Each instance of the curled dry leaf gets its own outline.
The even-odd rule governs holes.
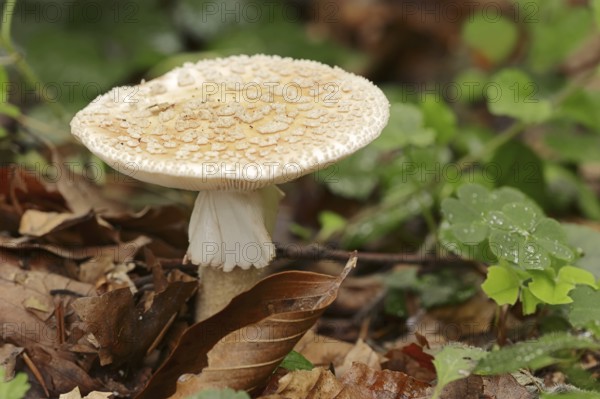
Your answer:
[[[0,346],[0,368],[4,369],[4,375],[6,378],[10,378],[14,377],[15,371],[15,366],[17,357],[23,352],[23,348],[15,346],[8,343],[6,343]]]
[[[418,399],[426,398],[426,391],[431,385],[416,380],[403,373],[386,370],[382,371],[372,369],[365,364],[354,363],[352,367],[341,379],[337,379],[330,371],[320,368],[316,368],[310,371],[303,370],[295,371],[284,376],[279,381],[278,387],[275,393],[259,397],[261,399],[304,399],[308,398],[335,399]]]
[[[365,365],[374,370],[381,370],[381,358],[379,354],[375,352],[372,348],[361,339],[359,339],[350,351],[345,356],[342,364],[335,368],[336,375],[343,376],[353,367],[353,363],[360,362]]]
[[[99,346],[100,365],[113,364],[117,366],[124,363],[134,364],[146,355],[146,351],[151,347],[164,328],[185,302],[191,297],[197,286],[196,280],[178,271],[173,271],[171,275],[171,281],[163,291],[148,296],[143,300],[136,304],[129,288],[123,288],[114,290],[97,297],[80,298],[71,305],[84,323],[82,327],[87,334],[92,334]]]
[[[535,396],[523,386],[520,385],[514,377],[509,374],[494,376],[484,376],[472,375],[466,378],[449,383],[444,389],[441,395],[441,399],[453,399],[457,398],[468,399],[491,398],[504,399],[531,399]]]
[[[87,211],[77,213],[65,212],[61,213],[57,212],[46,212],[33,209],[29,209],[22,215],[19,228],[19,232],[21,235],[39,237],[48,234],[48,233],[69,227],[82,221],[91,216],[91,212]]]
[[[366,388],[373,393],[372,397],[379,399],[399,399],[408,398],[415,399],[425,397],[425,392],[430,385],[405,374],[401,372],[397,372],[389,370],[375,370],[362,363],[355,362],[349,370],[342,376],[341,381],[346,385],[354,385]]]
[[[304,399],[308,398],[331,399],[369,399],[374,398],[358,387],[347,387],[341,382],[328,370],[321,368],[316,368],[310,371],[304,370],[294,371],[282,377],[279,381],[279,385],[277,391],[273,394],[262,396],[258,399]]]
[[[346,356],[352,349],[354,345],[350,343],[314,333],[312,330],[305,334],[295,347],[294,350],[300,353],[314,365],[329,368],[331,364],[336,368],[343,363]]]
[[[340,284],[356,263],[356,257],[351,257],[341,275],[337,277],[305,272],[283,272],[265,278],[248,291],[239,295],[223,310],[210,318],[187,329],[180,339],[175,349],[136,399],[151,399],[159,397],[181,399],[207,388],[227,387],[250,391],[262,385],[277,366],[330,304],[335,300]]]

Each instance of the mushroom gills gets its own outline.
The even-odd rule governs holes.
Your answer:
[[[278,205],[284,193],[274,185],[253,192],[202,191],[198,194],[192,214],[189,227],[189,236],[190,244],[186,257],[193,263],[199,266],[200,290],[196,305],[196,321],[201,321],[220,311],[236,296],[252,287],[262,277],[264,268],[275,256],[275,246],[270,238],[275,225]]]
[[[275,225],[278,203],[284,194],[274,185],[251,192],[211,191],[202,191],[198,194],[191,217],[189,227],[189,240],[190,244],[187,253],[187,257],[193,264],[218,268],[225,272],[230,272],[236,267],[246,270],[252,267],[262,268],[268,265],[275,255],[275,247],[270,236]]]

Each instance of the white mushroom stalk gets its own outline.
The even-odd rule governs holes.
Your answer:
[[[381,91],[366,79],[317,62],[262,55],[232,57],[188,63],[153,80],[135,86],[115,88],[98,98],[75,116],[71,123],[72,133],[97,156],[119,171],[127,171],[130,177],[154,184],[199,192],[190,221],[188,259],[199,266],[202,281],[198,305],[200,318],[206,318],[227,304],[233,297],[253,284],[275,255],[271,237],[278,203],[282,195],[276,186],[330,165],[358,150],[376,138],[386,124],[389,116],[389,103]]]

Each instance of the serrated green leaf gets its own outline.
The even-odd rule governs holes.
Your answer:
[[[600,279],[600,262],[597,260],[600,259],[600,232],[585,226],[572,224],[564,224],[563,228],[567,236],[568,244],[577,249],[582,253],[582,256],[574,262],[574,265],[580,267],[593,273],[596,279]]]
[[[555,362],[554,355],[560,351],[580,349],[593,349],[600,348],[600,344],[589,337],[583,336],[576,336],[566,333],[551,333],[543,336],[536,340],[520,342],[514,345],[502,348],[496,351],[488,353],[488,355],[480,360],[475,369],[474,373],[482,375],[493,375],[517,371],[521,368],[525,368],[538,369],[549,365]]]
[[[213,389],[208,389],[194,395],[189,396],[185,399],[250,399],[250,396],[246,392],[242,391],[235,391],[229,388],[219,389],[221,390]]]
[[[514,305],[518,298],[520,286],[520,277],[514,272],[510,266],[489,266],[486,279],[481,286],[484,292],[499,305],[503,305],[507,304]]]
[[[487,96],[489,109],[492,114],[503,116],[510,116],[526,123],[539,123],[548,119],[552,114],[552,107],[549,101],[537,98],[538,86],[523,72],[516,69],[505,69],[493,76],[491,80],[494,84],[488,84]]]
[[[28,379],[26,373],[19,373],[11,380],[5,383],[5,372],[4,368],[0,367],[0,398],[5,399],[22,399],[30,388],[30,384],[28,383]]]
[[[531,270],[532,281],[528,285],[528,287],[533,295],[534,295],[542,301],[546,303],[554,305],[571,303],[573,301],[568,295],[571,290],[575,288],[575,285],[570,283],[558,280],[554,275],[553,270]]]
[[[284,359],[281,363],[279,367],[286,369],[290,371],[299,370],[312,370],[314,367],[314,365],[302,355],[295,351],[291,351]]]
[[[439,352],[435,356],[433,362],[437,376],[437,381],[432,398],[438,398],[445,386],[451,382],[468,377],[477,364],[488,354],[479,348],[469,347],[458,344],[451,344],[446,346]]]
[[[573,300],[573,303],[569,305],[568,317],[569,321],[574,327],[583,328],[588,328],[592,326],[600,326],[600,291],[587,287],[578,287],[572,291],[571,296]]]
[[[572,391],[570,392],[549,394],[551,393],[542,393],[539,399],[600,399],[600,392],[582,391]]]
[[[510,21],[504,18],[500,18],[492,20],[486,17],[481,13],[477,13],[473,18],[471,18],[464,24],[462,34],[463,39],[468,45],[482,54],[491,61],[495,63],[502,61],[511,53],[516,43],[518,35],[517,27]]]

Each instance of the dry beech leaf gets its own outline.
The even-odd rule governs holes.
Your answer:
[[[327,399],[368,399],[375,398],[370,393],[360,387],[352,386],[346,386],[341,382],[328,370],[321,368],[314,368],[312,371],[300,370],[289,373],[280,379],[277,390],[274,394],[259,397],[259,399],[306,399],[310,398]]]
[[[180,271],[175,271],[170,274],[177,274],[182,281],[171,282],[164,291],[156,293],[140,303],[136,304],[129,288],[123,288],[114,290],[97,297],[81,298],[73,302],[72,307],[84,323],[81,327],[86,333],[93,335],[100,347],[98,351],[101,365],[113,364],[117,366],[124,363],[135,363],[145,356],[148,350],[174,315],[178,312],[183,304],[191,297],[197,286],[196,280],[190,277],[185,277]]]
[[[353,362],[360,362],[366,365],[373,370],[381,370],[381,358],[379,354],[375,352],[372,348],[361,339],[359,339],[350,351],[345,356],[342,364],[335,368],[336,375],[343,376],[353,367]]]
[[[264,383],[281,361],[335,299],[340,285],[348,273],[357,263],[354,255],[348,262],[340,276],[336,277],[313,273],[295,271],[279,273],[265,278],[248,291],[239,295],[223,310],[210,318],[187,329],[181,337],[174,351],[153,376],[144,390],[137,395],[135,399],[152,399],[160,397],[182,399],[209,387],[220,388],[225,387],[251,391]]]
[[[18,347],[8,343],[6,343],[0,346],[0,368],[4,368],[4,374],[6,378],[10,378],[14,377],[16,361],[17,357],[23,352],[24,348]]]
[[[401,372],[397,372],[389,370],[375,370],[364,364],[355,362],[352,366],[342,377],[340,381],[347,385],[356,385],[367,389],[372,392],[372,397],[379,399],[398,399],[409,398],[414,399],[426,397],[426,392],[430,385],[405,374]]]
[[[327,368],[331,365],[335,367],[339,366],[343,363],[346,356],[354,347],[353,344],[315,333],[311,330],[305,334],[302,338],[296,345],[294,350],[300,353],[315,366],[321,366]]]
[[[22,214],[19,230],[19,234],[24,235],[39,237],[56,230],[63,229],[82,221],[91,216],[91,212],[87,211],[78,213],[72,213],[66,212],[62,213],[54,212],[46,212],[33,209],[29,209]]]
[[[31,242],[27,237],[12,238],[0,237],[0,248],[4,248],[14,250],[42,250],[66,259],[80,260],[108,256],[116,263],[126,262],[132,260],[138,251],[151,242],[152,240],[145,236],[141,235],[131,241],[125,242],[115,245],[91,246],[82,247],[64,246],[52,244],[39,244]]]
[[[58,399],[109,399],[113,393],[107,392],[100,392],[96,391],[90,392],[86,397],[82,397],[78,386],[71,391],[60,395]]]
[[[484,376],[472,375],[464,379],[455,381],[447,385],[444,389],[441,396],[442,399],[453,399],[457,398],[466,399],[493,398],[502,399],[532,399],[534,395],[518,383],[516,379],[509,374],[494,376]]]

